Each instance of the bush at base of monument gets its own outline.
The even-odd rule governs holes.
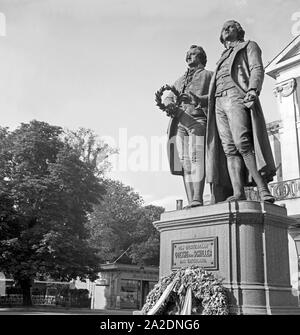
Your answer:
[[[148,295],[145,304],[142,309],[142,314],[147,314],[157,303],[169,285],[174,282],[173,288],[167,297],[159,307],[155,313],[157,315],[163,315],[182,314],[183,307],[188,289],[191,288],[192,294],[192,305],[191,314],[204,315],[225,315],[229,314],[228,301],[225,287],[222,285],[222,281],[216,278],[213,274],[206,271],[202,268],[193,266],[188,268],[183,268],[173,272],[168,276],[163,277]]]

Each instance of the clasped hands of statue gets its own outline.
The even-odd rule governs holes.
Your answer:
[[[170,108],[175,110],[176,111],[174,115],[176,117],[178,117],[181,113],[180,114],[180,109],[177,107],[181,104],[185,104],[192,105],[194,106],[194,110],[191,113],[192,116],[198,116],[200,113],[201,107],[200,100],[194,93],[190,92],[188,93],[182,93],[178,96],[177,101],[176,103],[169,103],[166,108]]]
[[[200,101],[202,99],[190,91],[187,93],[179,93],[174,86],[164,85],[160,90],[156,92],[155,96],[155,100],[158,106],[161,110],[166,112],[168,116],[175,117],[180,117],[183,111],[178,107],[182,104],[187,104],[195,106],[191,114],[193,116],[198,116],[202,111],[202,107]],[[257,90],[251,88],[246,94],[244,98],[244,102],[246,107],[251,108],[252,104],[257,100],[258,94]],[[172,91],[176,98],[174,102],[170,102],[166,105],[162,103],[162,96],[164,92],[169,90]]]
[[[192,114],[192,115],[197,116],[199,113],[199,109],[201,109],[201,107],[200,98],[195,95],[194,93],[190,92],[188,93],[182,93],[179,95],[177,104],[173,103],[168,104],[167,107],[176,110],[175,117],[179,115],[180,115],[180,110],[178,110],[178,102],[181,103],[193,105],[195,106],[195,110]],[[250,107],[256,100],[258,96],[257,90],[251,89],[246,94],[243,100],[247,107]]]

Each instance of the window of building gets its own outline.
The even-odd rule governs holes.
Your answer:
[[[122,279],[121,282],[120,296],[121,308],[139,308],[140,292],[140,281],[136,280],[132,280]]]

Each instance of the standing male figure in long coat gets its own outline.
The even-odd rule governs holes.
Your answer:
[[[208,106],[207,135],[206,177],[212,188],[212,203],[227,200],[241,200],[246,199],[243,186],[256,184],[261,201],[274,202],[274,198],[269,191],[267,183],[272,180],[276,170],[266,128],[265,120],[258,97],[262,88],[264,76],[264,69],[261,56],[261,50],[255,41],[244,41],[245,32],[237,21],[230,20],[225,23],[221,32],[220,41],[226,48],[217,63],[217,67],[212,80],[208,96],[201,97],[199,101],[203,105]]]
[[[186,73],[177,80],[174,85],[180,94],[179,98],[180,100],[179,107],[175,117],[170,120],[168,132],[169,139],[168,142],[168,153],[171,173],[175,175],[182,175],[189,205],[187,207],[195,207],[203,205],[203,194],[205,182],[205,137],[207,121],[206,120],[207,108],[199,106],[196,101],[200,96],[208,94],[210,82],[213,72],[205,70],[207,59],[206,53],[203,48],[196,45],[192,45],[186,55],[186,60],[188,67]],[[165,105],[175,104],[174,95],[170,94],[164,101]]]

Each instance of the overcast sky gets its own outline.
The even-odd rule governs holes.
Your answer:
[[[208,1],[198,0],[15,0],[0,0],[0,11],[6,17],[6,36],[0,36],[0,125],[13,129],[21,123],[35,119],[75,130],[79,127],[91,128],[100,136],[108,136],[113,139],[128,162],[116,165],[110,175],[135,188],[144,198],[146,202],[163,205],[168,209],[174,208],[176,199],[186,199],[181,177],[171,176],[168,171],[151,171],[151,138],[156,137],[164,140],[169,119],[155,106],[154,93],[165,83],[171,84],[186,70],[185,53],[191,44],[202,45],[207,52],[208,60],[207,69],[213,70],[223,48],[219,41],[220,28],[227,19],[237,19],[246,31],[246,39],[253,39],[262,47],[265,66],[293,39],[292,28],[295,23],[291,17],[300,10],[299,0],[212,0]],[[261,98],[267,122],[279,119],[275,98],[272,93],[274,80],[266,76]],[[139,155],[141,150],[148,151],[146,160]]]

